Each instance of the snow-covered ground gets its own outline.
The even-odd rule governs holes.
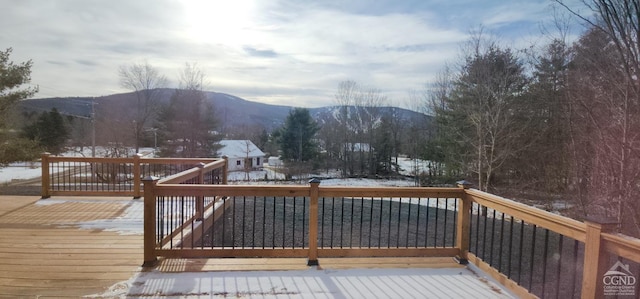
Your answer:
[[[0,184],[5,184],[17,180],[31,179],[40,177],[42,172],[40,162],[18,162],[9,164],[7,167],[0,167]],[[92,150],[89,146],[82,149],[73,149],[61,154],[60,156],[71,157],[92,157]],[[99,157],[107,156],[110,150],[102,147],[96,147],[96,156]],[[141,148],[140,153],[145,157],[154,155],[154,148]],[[134,149],[128,149],[128,154],[131,155],[135,154]]]
[[[14,163],[6,167],[0,167],[0,184],[7,183],[18,180],[30,179],[40,177],[42,171],[39,163]]]

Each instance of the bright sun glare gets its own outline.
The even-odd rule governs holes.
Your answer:
[[[255,8],[252,0],[217,1],[209,0],[190,0],[184,2],[187,21],[189,25],[188,32],[190,38],[203,42],[208,42],[233,46],[241,45],[247,42],[251,39],[250,29],[252,22],[252,16]]]

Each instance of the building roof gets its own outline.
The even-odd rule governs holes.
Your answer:
[[[260,157],[265,156],[265,153],[260,150],[254,143],[249,140],[222,140],[218,143],[223,147],[217,151],[220,157],[225,156],[232,158]]]

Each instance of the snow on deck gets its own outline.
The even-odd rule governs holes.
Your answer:
[[[186,298],[365,298],[516,298],[489,278],[483,276],[471,268],[409,269],[371,269],[323,270],[312,267],[307,270],[283,271],[242,271],[173,273],[151,272],[142,272],[128,281],[112,286],[109,291],[94,296],[126,297],[161,298],[173,297]]]

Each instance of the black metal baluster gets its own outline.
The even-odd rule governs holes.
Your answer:
[[[509,239],[508,263],[507,270],[507,278],[511,278],[512,261],[513,237],[514,232],[513,231],[513,227],[514,223],[513,216],[510,216],[510,220]],[[503,213],[503,217],[504,219],[504,215]]]
[[[329,248],[333,248],[333,231],[334,229],[333,224],[335,223],[336,209],[336,199],[337,198],[333,197],[331,199],[331,232],[330,234],[331,238],[329,238]]]
[[[488,223],[487,216],[487,207],[483,207],[481,212],[482,212],[483,216],[482,214],[484,224],[483,227],[483,232],[482,251],[482,259],[486,261],[487,260],[486,253],[486,249],[487,237],[486,239],[487,233],[487,221]]]
[[[243,196],[242,203],[243,203],[242,214],[242,223],[241,227],[242,231],[241,236],[242,239],[241,244],[241,248],[246,248],[245,239],[245,231],[246,213],[246,196]]]
[[[479,237],[480,227],[480,220],[481,208],[479,204],[473,204],[477,207],[476,220],[476,236],[475,249],[476,255],[480,256],[479,250],[480,252],[479,243],[480,235]]]
[[[283,202],[282,213],[283,217],[282,218],[282,246],[283,250],[285,247],[285,243],[286,237],[285,239],[286,233],[285,235],[286,223],[286,205],[287,197],[283,197]]]
[[[185,223],[185,218],[184,220],[185,214],[185,206],[184,197],[185,196],[181,197],[181,203],[180,205],[181,209],[181,213],[180,222],[181,224]],[[184,247],[183,241],[184,239],[184,229],[180,229],[180,249],[183,249]]]
[[[257,222],[256,219],[256,212],[257,198],[254,196],[252,200],[252,208],[253,212],[252,219],[252,243],[251,241],[252,245],[251,248],[256,248],[255,234]]]
[[[447,233],[446,235],[447,230],[448,218],[448,204],[449,198],[445,198],[445,199],[444,220],[442,244],[442,247],[446,247],[446,241]]]
[[[409,200],[408,209],[408,213],[406,229],[406,237],[405,248],[409,248],[409,246],[410,224],[412,216],[411,213],[411,208],[413,204],[412,202],[412,198],[410,196]]]
[[[452,247],[455,247],[455,245],[457,237],[457,224],[459,209],[458,211],[459,204],[459,200],[460,199],[456,198],[454,200],[454,211],[453,216],[454,216],[452,228],[453,234],[452,232],[453,238],[452,237],[451,242],[450,246]]]
[[[542,289],[541,298],[545,298],[546,285],[547,269],[547,265],[549,238],[549,230],[545,229],[544,241],[543,258],[543,262]]]
[[[577,281],[576,277],[579,270],[578,260],[579,246],[579,242],[578,240],[574,240],[573,257],[573,263],[574,267],[573,268],[573,273],[569,276],[572,278],[571,289],[571,298],[575,298],[576,290],[576,281]]]
[[[292,228],[293,226],[292,239],[292,249],[295,249],[295,245],[296,241],[295,237],[296,225],[297,220],[296,203],[297,199],[295,196],[293,199],[293,221]]]
[[[504,228],[504,220],[505,216],[504,213],[501,213],[500,228],[499,250],[498,268],[499,272],[503,273],[502,260],[503,254]]]
[[[536,241],[537,225],[533,224],[532,240],[531,245],[531,254],[529,262],[530,262],[530,267],[529,271],[530,271],[529,281],[529,285],[528,289],[532,292],[533,279],[534,269],[534,265],[535,247]]]
[[[307,197],[303,197],[303,211],[302,232],[303,236],[302,241],[302,247],[304,247],[306,243],[305,244],[306,234],[306,227],[307,219],[305,216],[307,211],[306,206]]]
[[[235,249],[236,247],[236,206],[237,206],[236,202],[236,198],[235,195],[231,201],[231,249]]]
[[[176,210],[175,203],[176,202],[175,197],[171,197],[170,205],[171,209],[170,219],[169,222],[170,224],[167,231],[168,231],[170,243],[170,247],[169,248],[173,249],[173,237],[171,237],[171,233],[175,227],[174,224],[174,214]]]
[[[221,248],[224,249],[225,245],[225,239],[226,213],[227,206],[226,205],[226,201],[227,197],[226,196],[222,198],[223,202],[222,209],[222,215],[221,219],[222,223],[222,229],[221,244]]]
[[[521,275],[522,277],[523,267],[523,263],[522,265],[523,257],[522,259],[523,254],[524,236],[524,231],[525,221],[521,219],[520,224],[520,232],[519,253],[518,258],[519,264],[518,262],[519,267],[518,272],[518,284],[523,285],[521,282],[522,282]]]
[[[429,216],[431,208],[430,204],[431,198],[427,198],[426,216],[425,231],[425,246],[423,247],[428,247],[428,240],[429,224],[430,218]]]
[[[560,234],[558,239],[559,241],[558,248],[559,256],[557,262],[556,277],[555,294],[555,298],[559,298],[560,284],[561,278],[561,274],[563,258],[563,250],[564,236]]]
[[[491,240],[489,243],[491,247],[490,246],[490,251],[489,264],[492,266],[494,266],[493,260],[494,256],[494,251],[495,243],[494,245],[495,237],[495,225],[496,215],[496,211],[497,210],[493,209],[493,215],[491,231]]]
[[[351,204],[351,210],[350,223],[349,221],[350,227],[349,246],[351,248],[353,247],[354,239],[353,235],[354,221],[354,214],[355,202],[355,198],[351,198],[350,200]],[[363,215],[361,214],[360,214],[361,216]]]
[[[397,239],[396,244],[396,248],[399,248],[400,238],[400,232],[401,218],[402,202],[402,198],[399,198],[398,201],[398,219],[396,220],[397,224],[397,230],[396,237]],[[390,198],[390,201],[392,201],[392,198]]]
[[[333,235],[335,219],[336,213],[336,199],[337,198],[333,197],[331,199],[331,238],[329,241],[329,248],[333,248]]]
[[[272,225],[272,249],[275,249],[276,247],[275,237],[276,235],[276,198],[274,195],[273,200],[273,206]]]
[[[262,249],[265,249],[266,237],[266,215],[267,197],[263,197],[263,205],[262,232]]]
[[[369,198],[370,206],[370,212],[369,231],[369,242],[368,247],[371,248],[371,241],[373,232],[372,231],[373,215],[373,208],[374,202],[372,197],[370,200]]]
[[[322,207],[321,218],[319,219],[321,227],[320,240],[320,247],[323,248],[324,248],[325,240],[324,236],[325,224],[325,219],[326,221],[325,214],[325,200],[323,197],[321,201],[322,203]]]
[[[438,226],[439,210],[440,210],[439,205],[440,198],[436,198],[435,201],[436,201],[435,214],[434,234],[433,239],[434,243],[434,247],[437,247]]]
[[[392,206],[393,202],[392,198],[389,198],[389,216],[388,227],[387,244],[387,248],[391,248],[391,235],[392,221],[392,217],[393,213],[392,212]]]
[[[381,248],[382,244],[382,227],[383,209],[384,211],[383,205],[384,203],[383,198],[380,198],[380,214],[379,218],[378,237],[378,248]]]
[[[415,247],[418,248],[419,239],[420,223],[420,215],[421,203],[421,199],[419,196],[418,201],[417,211],[416,226],[415,243]],[[426,239],[426,236],[425,237]]]
[[[344,199],[343,197],[340,201],[341,212],[340,221],[340,228],[339,226],[340,232],[340,248],[343,248],[343,240],[344,222]]]

